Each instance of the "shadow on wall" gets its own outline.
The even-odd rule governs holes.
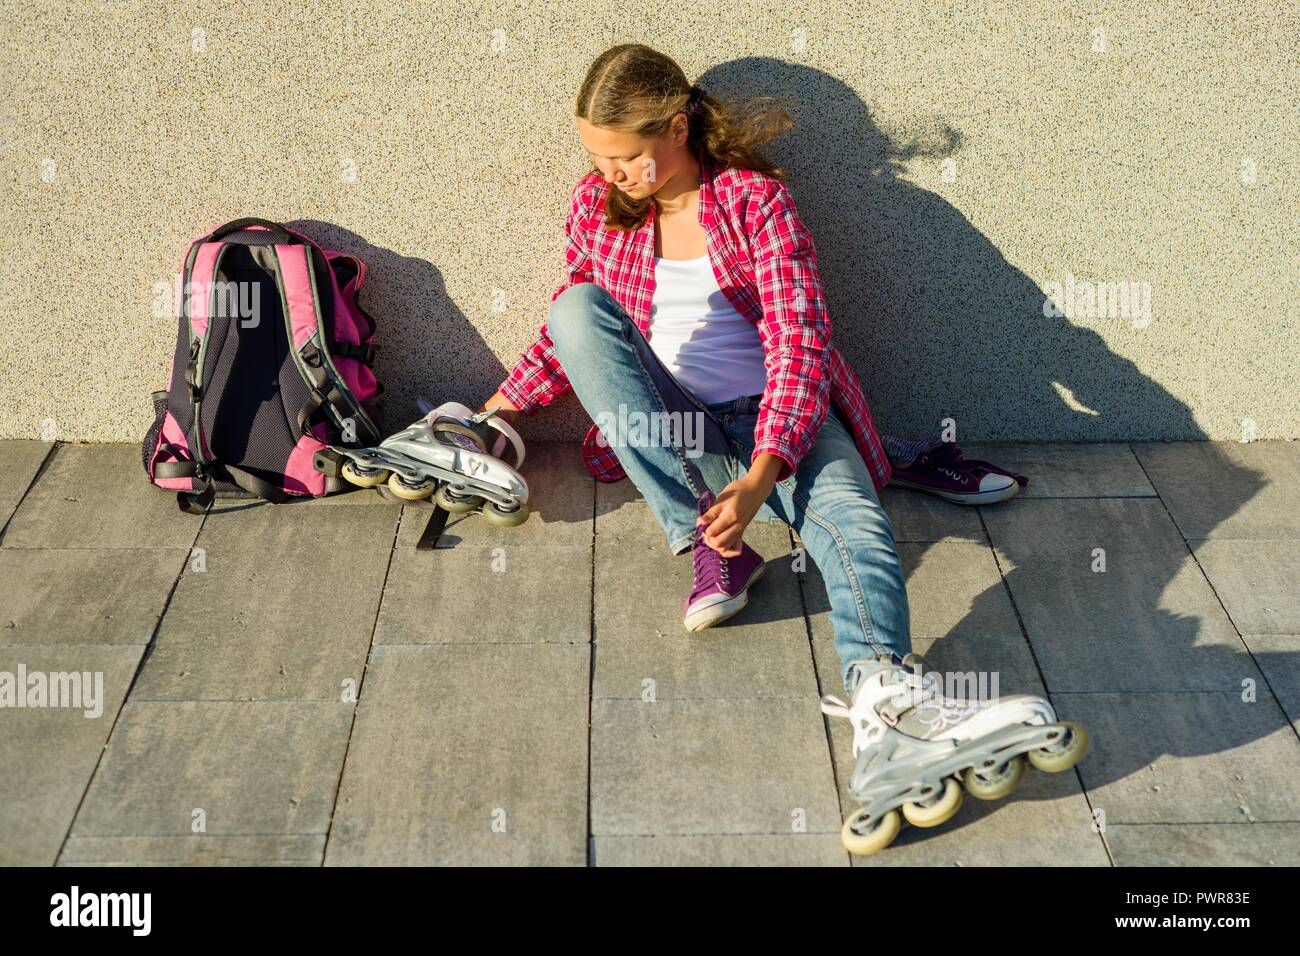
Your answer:
[[[883,430],[896,434],[930,431],[949,414],[957,420],[959,441],[1204,439],[1189,410],[1124,358],[1111,352],[1101,336],[1062,317],[1044,317],[1044,296],[1039,284],[1011,265],[955,206],[898,176],[911,161],[925,160],[932,169],[960,155],[963,133],[941,121],[898,142],[880,128],[856,92],[836,78],[805,66],[753,57],[710,69],[699,82],[714,94],[791,96],[801,104],[791,110],[797,124],[767,147],[766,155],[786,172],[791,191],[814,237],[837,343],[858,370]],[[1063,401],[1053,381],[1074,393],[1076,408]],[[1046,238],[1062,228],[1056,223],[1042,223],[1040,231]],[[1131,320],[1104,320],[1120,329],[1131,328]]]
[[[475,406],[493,394],[509,371],[447,293],[443,276],[437,267],[423,259],[405,256],[372,243],[357,234],[333,224],[314,220],[297,220],[285,225],[313,238],[324,247],[355,254],[367,264],[366,280],[360,297],[363,307],[378,320],[376,372],[386,389],[385,413],[390,432],[416,419],[421,414],[416,400],[422,396],[435,405],[453,399]]]
[[[946,416],[956,420],[961,441],[1013,441],[1046,435],[1058,440],[1206,439],[1189,408],[1107,345],[1101,336],[1062,317],[1044,316],[1044,295],[1036,282],[1015,267],[951,203],[898,177],[905,164],[920,157],[938,165],[961,150],[962,132],[944,124],[899,143],[882,132],[857,94],[837,78],[797,64],[753,57],[712,68],[698,80],[713,95],[793,97],[796,126],[769,145],[765,154],[784,171],[801,215],[813,233],[837,344],[857,370],[882,433],[927,434]],[[1166,657],[1196,663],[1187,687],[1203,691],[1206,679],[1228,696],[1240,694],[1243,678],[1257,679],[1262,702],[1271,695],[1241,641],[1224,640],[1220,619],[1203,635],[1203,619],[1163,609],[1165,593],[1188,596],[1188,585],[1212,593],[1164,508],[1149,498],[1135,504],[1158,544],[1120,522],[1088,527],[1086,519],[1056,521],[1059,536],[1035,534],[997,543],[1012,601],[1034,603],[1029,629],[1034,645],[1077,641],[1091,655],[1158,667]],[[1210,734],[1158,733],[1150,739],[1189,741],[1186,747],[1143,746],[1146,735],[1125,730],[1126,709],[1093,733],[1099,738],[1086,778],[1090,789],[1137,772],[1165,751],[1186,755],[1232,750],[1287,725],[1284,713],[1249,711]],[[1007,593],[1000,581],[974,598],[962,620],[926,654],[937,668],[960,670],[1016,669],[1015,661],[1000,659],[986,625],[1006,618]],[[1216,478],[1207,531],[1236,512],[1266,484],[1260,473],[1230,461],[1210,443],[1201,461]],[[1060,565],[1105,544],[1109,534],[1118,549],[1144,566],[1127,582],[1101,587],[1083,559],[1077,580]],[[824,587],[814,575],[805,591],[809,614],[828,610]],[[906,545],[909,575],[932,545]],[[1076,676],[1079,682],[1120,669],[1115,663]],[[1060,600],[1043,600],[1042,588],[1054,575]],[[1272,664],[1280,673],[1300,665],[1290,653]],[[1034,508],[1047,503],[1016,500],[992,508]],[[1112,600],[1115,606],[1087,613],[1088,601]],[[1071,716],[1068,696],[1057,700],[1065,718]],[[1050,236],[1058,224],[1043,223],[1040,233]],[[1004,692],[1034,691],[1031,687],[1003,687]],[[935,503],[957,515],[962,506]],[[755,620],[742,613],[736,625]]]

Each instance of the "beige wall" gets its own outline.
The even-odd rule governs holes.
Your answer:
[[[1297,6],[1291,3],[1089,4],[1086,14],[1053,2],[1014,3],[1014,14],[983,14],[973,2],[556,4],[375,3],[350,6],[258,2],[97,4],[8,1],[0,8],[4,86],[0,228],[0,437],[138,441],[151,417],[146,393],[165,384],[176,320],[155,313],[156,285],[171,281],[189,239],[241,214],[305,223],[324,242],[363,255],[373,271],[362,301],[381,320],[381,373],[393,397],[394,425],[415,417],[415,396],[480,402],[541,324],[559,275],[563,212],[585,162],[569,113],[589,60],[612,43],[640,41],[662,48],[711,91],[743,90],[799,97],[798,126],[770,148],[813,230],[839,343],[856,365],[883,429],[908,434],[953,416],[961,439],[1241,438],[1245,419],[1259,438],[1297,436],[1297,395]],[[1081,296],[1060,316],[1043,316],[1044,287],[1126,282],[1149,294],[1149,320],[1090,312]],[[584,418],[572,396],[527,424],[533,437],[580,437]]]

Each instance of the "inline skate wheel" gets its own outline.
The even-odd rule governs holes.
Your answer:
[[[365,488],[374,487],[389,479],[390,472],[381,468],[368,469],[363,466],[356,465],[350,460],[345,460],[341,467],[341,474],[347,482],[355,486]]]
[[[885,848],[895,839],[901,828],[901,820],[897,810],[892,809],[877,820],[870,830],[861,833],[860,828],[867,816],[864,807],[846,820],[841,831],[842,844],[853,855],[871,855]]]
[[[916,827],[932,827],[940,825],[954,816],[962,804],[963,796],[962,788],[956,779],[949,777],[944,780],[942,790],[935,788],[935,793],[926,802],[910,802],[902,805],[902,812],[907,821]]]
[[[483,517],[489,523],[499,527],[512,527],[520,525],[526,521],[529,515],[529,509],[527,504],[521,504],[515,508],[509,510],[502,508],[493,502],[486,502],[483,511]]]
[[[417,485],[409,484],[399,472],[393,472],[388,479],[388,488],[396,496],[404,500],[415,501],[429,497],[433,493],[436,482],[432,479],[428,479]]]
[[[1059,726],[1064,730],[1059,740],[1045,748],[1028,751],[1028,758],[1035,768],[1045,772],[1061,772],[1077,764],[1086,754],[1089,748],[1089,738],[1085,729],[1080,723],[1073,721],[1062,721]]]
[[[484,503],[480,496],[472,495],[462,495],[452,490],[449,485],[444,484],[438,487],[434,495],[435,504],[452,514],[466,513],[474,510]]]
[[[987,801],[999,799],[1008,795],[1015,789],[1024,773],[1024,757],[1016,754],[1001,767],[974,766],[967,769],[963,781],[966,789],[974,798]]]

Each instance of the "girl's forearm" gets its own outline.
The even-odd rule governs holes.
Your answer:
[[[784,462],[782,458],[767,452],[763,452],[753,461],[744,478],[763,490],[765,496],[769,493],[775,484]]]

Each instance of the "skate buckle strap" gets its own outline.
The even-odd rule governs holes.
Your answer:
[[[376,346],[372,344],[358,345],[348,342],[334,342],[331,347],[333,354],[360,362],[368,366],[373,366],[376,350]]]
[[[820,708],[824,714],[832,716],[849,717],[849,707],[847,703],[836,697],[829,695],[825,695],[821,697]]]

